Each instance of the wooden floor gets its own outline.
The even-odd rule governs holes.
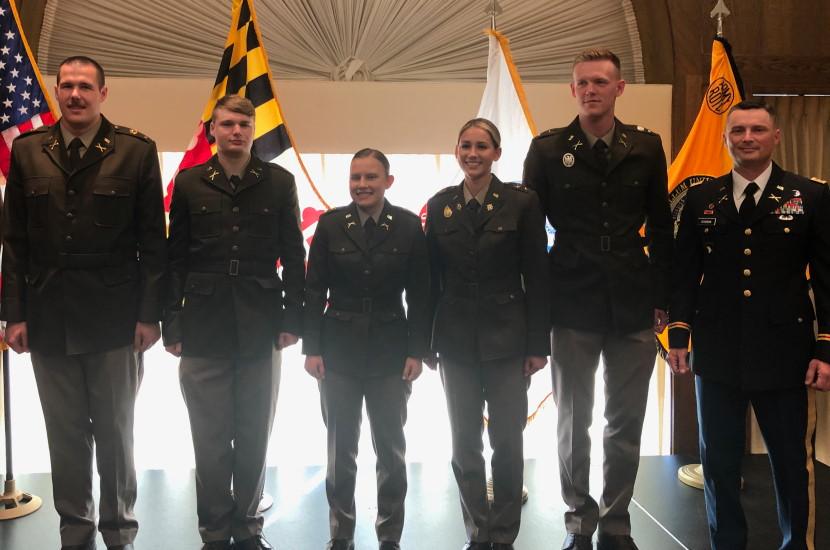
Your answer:
[[[631,512],[633,534],[641,550],[704,550],[708,548],[702,492],[682,485],[676,480],[676,468],[685,462],[678,457],[643,457]],[[320,466],[300,469],[269,469],[266,489],[274,498],[276,505],[266,513],[266,537],[279,550],[322,550],[328,538],[327,507],[324,491],[324,471]],[[192,471],[153,471],[140,472],[137,514],[141,526],[136,544],[136,550],[198,550],[201,545],[196,528],[195,487]],[[409,492],[407,498],[407,515],[402,544],[403,550],[459,550],[465,539],[455,484],[448,464],[410,464],[409,469]],[[559,548],[565,534],[561,519],[565,509],[560,497],[556,465],[551,462],[529,461],[526,465],[526,483],[530,491],[530,498],[523,511],[521,534],[516,542],[516,550],[551,550]],[[45,507],[31,516],[0,523],[0,550],[55,550],[59,549],[58,520],[53,508],[49,474],[30,474],[17,477],[18,488],[42,496]],[[772,550],[778,547],[779,538],[767,462],[764,456],[747,457],[745,468],[746,489],[744,497],[750,528],[750,549],[755,550]],[[360,471],[357,490],[358,526],[355,539],[357,550],[377,549],[373,526],[375,512],[373,471]],[[817,465],[818,518],[816,548],[830,548],[830,468]],[[598,487],[599,479],[592,479],[593,486]],[[99,549],[105,548],[99,537]]]

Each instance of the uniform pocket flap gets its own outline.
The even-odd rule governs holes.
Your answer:
[[[24,195],[27,197],[35,197],[48,194],[49,192],[50,183],[53,178],[49,177],[34,177],[32,178],[27,178],[24,182]]]
[[[491,297],[494,302],[500,305],[502,305],[517,301],[523,297],[523,293],[518,291],[506,293],[498,294]]]
[[[192,276],[188,277],[185,286],[185,292],[190,294],[209,295],[213,294],[215,285],[213,278]]]
[[[263,288],[268,289],[278,289],[282,287],[280,279],[273,277],[255,277],[256,282]]]
[[[130,180],[125,178],[107,177],[102,177],[97,179],[93,188],[93,194],[101,196],[122,197],[130,195]]]
[[[770,323],[775,325],[780,324],[811,323],[814,318],[814,313],[811,307],[805,308],[801,308],[792,305],[776,304],[771,304],[769,312],[769,317]]]
[[[330,308],[326,311],[325,316],[331,318],[344,321],[350,321],[358,315],[357,313],[340,310]]]
[[[115,286],[129,281],[133,279],[133,270],[131,265],[125,265],[121,266],[117,266],[107,267],[102,270],[102,278],[106,286]]]
[[[191,211],[194,215],[215,213],[221,211],[221,197],[197,197],[191,204]]]
[[[517,231],[518,227],[518,220],[514,219],[491,219],[485,227],[485,231],[498,232],[496,233],[504,232]]]

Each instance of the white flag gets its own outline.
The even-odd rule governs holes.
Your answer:
[[[493,167],[493,173],[504,182],[521,182],[524,159],[527,153],[532,139],[537,134],[535,125],[530,114],[519,74],[513,62],[508,39],[496,30],[488,30],[489,38],[489,52],[487,76],[487,82],[477,116],[491,120],[499,129],[502,139],[502,157]]]

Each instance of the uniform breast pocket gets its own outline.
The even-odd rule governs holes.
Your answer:
[[[220,197],[202,197],[192,201],[190,205],[191,215],[191,233],[193,237],[198,238],[216,237],[220,235],[221,231],[221,210],[222,206]]]
[[[48,219],[49,195],[52,178],[48,177],[36,177],[25,180],[24,185],[24,193],[26,201],[29,228],[42,228],[46,226]]]
[[[383,269],[383,272],[388,275],[405,273],[408,259],[408,251],[402,243],[384,243],[383,247],[376,248],[374,261],[378,269]]]
[[[518,224],[516,219],[491,219],[485,226],[480,247],[492,250],[502,248],[509,247],[511,251],[516,247],[518,239]]]
[[[356,276],[357,270],[362,268],[364,262],[362,254],[352,242],[343,240],[345,241],[335,241],[329,243],[328,253],[331,264],[331,270],[336,276],[343,277],[348,279]]]
[[[254,237],[261,238],[270,238],[277,235],[277,229],[279,221],[278,210],[271,206],[260,206],[252,211],[250,215],[250,223],[249,234]]]
[[[126,178],[110,177],[106,177],[97,179],[93,188],[93,213],[95,225],[102,227],[114,227],[121,224],[130,219],[131,193],[131,180]]]

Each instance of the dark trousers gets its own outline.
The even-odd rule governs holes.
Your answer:
[[[134,404],[142,377],[141,365],[132,345],[102,352],[74,355],[47,355],[31,352],[33,369],[44,415],[50,454],[55,507],[60,517],[60,531],[62,546],[82,545],[95,537],[95,510],[92,492],[92,463],[94,450],[100,481],[100,518],[98,527],[107,546],[131,543],[136,537],[138,523],[133,512],[137,490],[133,451]]]
[[[258,509],[265,481],[266,454],[277,402],[281,368],[281,352],[274,348],[272,355],[253,359],[224,359],[185,357],[181,359],[179,372],[181,388],[188,411],[195,453],[197,510],[200,536],[204,542],[227,540],[232,537],[238,542],[261,533],[264,520]]]
[[[697,403],[701,461],[704,472],[704,490],[712,550],[744,550],[747,546],[747,526],[740,498],[741,463],[744,453],[747,406],[751,403],[768,450],[777,500],[779,525],[782,532],[781,550],[813,550],[815,511],[813,446],[816,417],[813,392],[804,387],[750,392],[696,377]]]
[[[527,419],[527,395],[528,379],[523,376],[523,357],[512,358],[468,364],[442,359],[441,375],[447,402],[452,436],[452,467],[459,489],[462,512],[468,540],[482,542],[513,543],[519,532],[522,501],[523,467],[523,432]],[[491,448],[493,452],[491,460],[494,500],[491,508],[487,502],[486,471],[483,450],[484,406],[486,402],[489,419],[487,425]]]
[[[406,444],[403,430],[407,416],[407,404],[411,391],[411,383],[401,378],[402,368],[387,376],[363,378],[327,370],[325,379],[319,382],[323,420],[327,428],[327,465],[326,492],[330,510],[330,533],[332,539],[353,539],[355,528],[355,491],[358,447],[364,399],[366,404],[374,450],[376,454],[377,498],[378,511],[375,527],[379,541],[400,542],[404,521],[404,503],[407,490],[407,479],[405,457]]]
[[[647,402],[649,381],[653,371],[656,353],[653,332],[649,329],[628,334],[616,334],[578,330],[555,326],[552,332],[552,361],[553,395],[558,408],[558,449],[562,497],[569,509],[565,514],[566,531],[590,536],[598,527],[600,533],[612,535],[629,535],[631,528],[628,508],[632,497],[639,464],[641,435]],[[605,361],[605,416],[607,423],[603,435],[603,487],[599,504],[590,494],[589,482],[591,442],[588,431],[593,419],[595,377],[600,357]]]

